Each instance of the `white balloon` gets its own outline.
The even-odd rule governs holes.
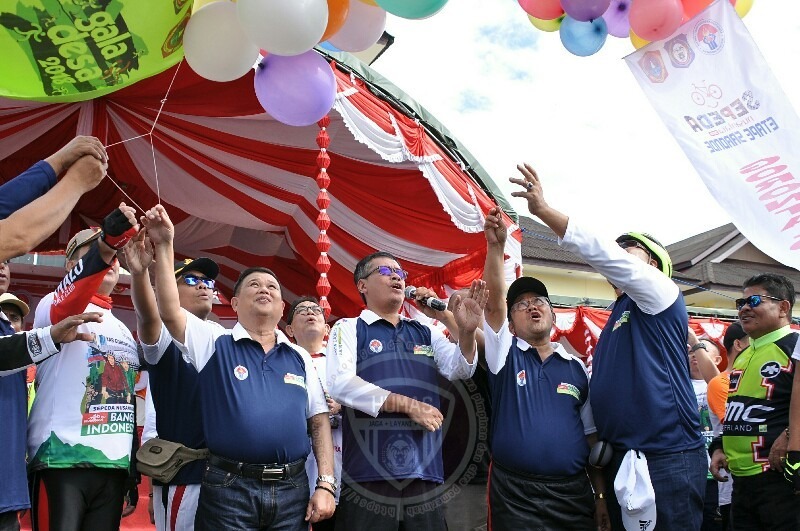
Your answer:
[[[195,72],[202,77],[213,81],[224,82],[238,79],[252,69],[259,56],[259,49],[247,39],[242,30],[236,14],[236,5],[231,2],[214,2],[204,6],[192,15],[184,33],[183,44],[186,61]]]
[[[277,55],[292,56],[301,54],[313,48],[320,40],[325,31],[328,21],[328,7],[327,0],[238,0],[236,4],[240,23],[251,42],[260,48]]]
[[[342,51],[355,52],[366,50],[377,42],[383,33],[386,25],[386,11],[379,7],[367,4],[359,0],[351,0],[348,15],[341,29],[327,41],[331,44]]]

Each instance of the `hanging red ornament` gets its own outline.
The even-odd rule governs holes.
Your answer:
[[[327,115],[317,122],[320,129],[316,137],[316,142],[320,150],[316,158],[317,170],[316,181],[319,188],[319,192],[316,201],[319,210],[316,222],[320,231],[316,245],[320,255],[317,261],[316,268],[320,275],[316,287],[320,300],[320,307],[323,308],[326,320],[330,315],[331,309],[327,297],[332,288],[326,274],[330,270],[331,264],[327,254],[331,246],[327,233],[331,223],[327,210],[330,204],[330,198],[327,191],[331,181],[327,171],[331,162],[327,149],[330,144],[330,138],[326,130],[330,123],[330,119]]]

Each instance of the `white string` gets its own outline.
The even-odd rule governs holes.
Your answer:
[[[154,171],[158,202],[161,203],[160,192],[160,186],[156,161],[155,151],[153,139],[154,135],[154,131],[167,100],[183,61],[182,59],[178,64],[170,83],[164,96],[160,101],[161,104],[149,132],[144,134],[106,145],[105,149],[134,140],[147,137],[150,137],[151,150],[153,159]],[[145,211],[107,174],[106,176],[136,207],[144,213]]]

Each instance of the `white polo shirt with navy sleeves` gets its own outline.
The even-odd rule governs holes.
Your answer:
[[[319,414],[328,412],[323,390],[310,356],[304,349],[291,343],[281,331],[276,329],[276,345],[266,354],[261,344],[254,340],[239,322],[232,330],[227,330],[215,323],[202,320],[187,312],[187,317],[184,343],[174,342],[188,361],[194,365],[199,374],[203,430],[208,448],[213,455],[236,461],[255,464],[287,464],[306,457],[311,448],[307,430],[307,419]]]

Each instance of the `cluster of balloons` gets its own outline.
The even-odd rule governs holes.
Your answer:
[[[186,61],[195,72],[209,80],[223,82],[234,80],[246,75],[258,61],[255,79],[255,92],[264,109],[275,119],[288,125],[303,126],[314,124],[329,112],[335,100],[336,84],[333,71],[324,58],[312,48],[321,43],[330,49],[354,52],[366,50],[376,43],[383,34],[388,14],[410,19],[428,18],[441,10],[448,0],[194,0],[192,15],[185,30],[183,42]]]
[[[666,39],[682,24],[710,5],[714,0],[517,0],[527,14],[531,23],[540,30],[550,32],[559,31],[562,44],[570,52],[578,56],[589,56],[600,50],[605,43],[608,35],[621,38],[629,38],[637,49],[653,41]],[[754,0],[729,0],[741,18],[750,11]]]

